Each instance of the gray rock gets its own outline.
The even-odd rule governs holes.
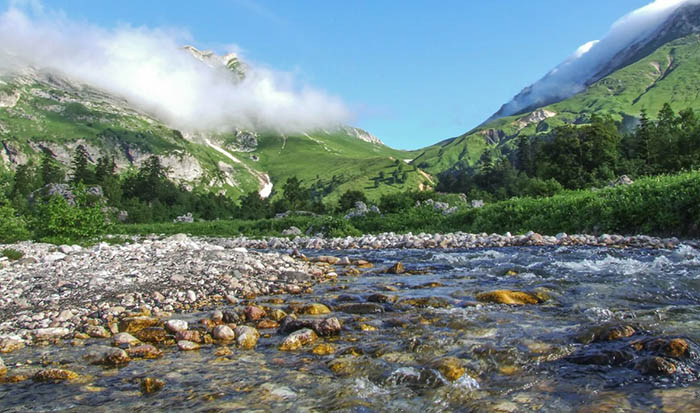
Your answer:
[[[173,319],[165,322],[164,326],[167,331],[173,334],[175,334],[181,331],[189,330],[188,329],[188,323],[183,320]]]

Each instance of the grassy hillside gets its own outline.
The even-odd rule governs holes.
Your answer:
[[[472,166],[484,151],[490,149],[505,150],[514,139],[523,136],[545,135],[549,130],[567,123],[586,123],[591,114],[607,114],[627,126],[632,126],[644,108],[652,119],[666,102],[670,103],[673,109],[677,111],[687,108],[700,109],[700,36],[692,35],[665,44],[646,57],[598,81],[582,92],[570,98],[526,114],[497,119],[463,135],[426,148],[416,159],[427,171],[437,174],[458,162]]]
[[[6,167],[36,159],[42,147],[51,150],[61,162],[68,166],[75,146],[85,144],[94,162],[100,155],[114,156],[121,170],[137,165],[153,153],[165,158],[175,178],[193,187],[206,187],[218,192],[222,190],[233,198],[261,188],[261,177],[268,174],[277,190],[290,176],[297,176],[307,185],[315,184],[325,190],[328,200],[333,200],[349,189],[361,189],[374,199],[385,193],[434,186],[430,179],[411,166],[397,164],[413,158],[414,153],[392,149],[380,143],[365,142],[357,137],[355,129],[343,128],[333,132],[320,131],[290,136],[270,134],[258,136],[256,145],[243,151],[235,134],[205,136],[201,133],[189,136],[172,129],[154,117],[136,109],[123,99],[83,85],[74,84],[67,80],[41,73],[26,73],[22,77],[0,77],[0,159]],[[210,138],[230,154],[224,153],[205,143]],[[396,169],[401,169],[397,179],[392,178]]]

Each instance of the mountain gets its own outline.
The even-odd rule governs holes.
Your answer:
[[[641,36],[630,40],[623,48],[612,53],[609,60],[601,61],[583,82],[583,88],[572,94],[564,93],[570,91],[569,84],[565,82],[561,89],[562,94],[551,93],[542,102],[531,99],[530,95],[539,89],[543,83],[551,80],[552,72],[536,84],[528,87],[483,124],[459,137],[448,139],[425,149],[413,160],[416,165],[435,175],[449,169],[474,166],[484,151],[490,150],[506,154],[512,149],[517,137],[546,136],[552,128],[566,124],[577,124],[586,123],[592,114],[609,115],[626,127],[634,127],[642,110],[646,110],[650,117],[654,117],[667,101],[676,112],[686,108],[700,109],[700,5],[690,3],[676,9],[664,20]],[[517,101],[519,105],[529,100],[535,103],[506,117],[507,108]]]
[[[25,66],[0,73],[0,159],[3,165],[10,168],[37,158],[43,148],[50,150],[64,165],[69,165],[74,149],[81,144],[85,146],[93,162],[103,155],[113,156],[120,170],[137,167],[151,155],[157,155],[170,170],[169,177],[190,187],[201,187],[235,197],[257,189],[262,196],[268,196],[289,177],[296,176],[307,184],[313,184],[330,199],[334,199],[347,189],[361,189],[376,197],[387,192],[424,188],[435,185],[432,177],[404,163],[415,154],[390,148],[368,132],[347,125],[328,130],[317,130],[287,135],[273,132],[259,132],[237,128],[233,124],[226,132],[177,129],[162,119],[123,97],[75,80],[62,73]],[[235,55],[220,56],[188,46],[184,49],[205,65],[231,72],[231,82],[240,82],[245,78],[247,65]]]

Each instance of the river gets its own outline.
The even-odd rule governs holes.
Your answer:
[[[324,338],[297,351],[284,352],[277,349],[284,337],[266,329],[254,350],[241,350],[234,346],[204,345],[199,351],[181,352],[175,346],[165,347],[162,359],[136,360],[121,368],[105,368],[85,363],[84,354],[104,341],[92,338],[79,346],[65,345],[27,348],[2,356],[9,368],[30,370],[42,364],[74,370],[83,377],[76,382],[38,383],[31,380],[0,385],[0,411],[129,411],[180,410],[209,412],[230,411],[309,411],[382,412],[415,411],[511,412],[700,411],[700,251],[683,245],[675,250],[619,249],[592,247],[529,247],[459,250],[395,250],[301,251],[308,255],[333,255],[368,260],[375,265],[359,276],[340,275],[336,280],[315,286],[313,294],[256,298],[256,302],[269,308],[287,309],[294,303],[324,303],[344,325],[338,337]],[[526,291],[542,299],[540,304],[506,305],[476,301],[478,293],[495,290]],[[162,379],[166,387],[153,394],[142,395],[139,384],[146,376]],[[311,352],[318,342],[332,345],[335,354],[322,355]],[[390,275],[379,270],[401,262],[408,272]],[[209,314],[204,312],[176,317],[193,322]]]

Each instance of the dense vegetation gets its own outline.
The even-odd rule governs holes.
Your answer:
[[[67,175],[50,152],[45,150],[40,163],[20,165],[14,173],[3,172],[0,188],[0,241],[5,243],[30,238],[59,242],[91,240],[107,232],[138,233],[152,232],[165,233],[185,231],[201,235],[278,235],[293,225],[307,233],[341,236],[390,231],[411,232],[520,232],[533,230],[545,233],[574,232],[669,233],[688,236],[697,235],[700,222],[700,173],[691,172],[700,166],[700,122],[692,109],[675,114],[666,104],[654,121],[643,112],[638,127],[633,133],[622,135],[612,118],[594,116],[589,124],[561,126],[553,130],[548,139],[520,139],[514,150],[504,156],[486,151],[475,168],[444,173],[438,188],[444,193],[421,191],[386,194],[372,201],[361,190],[347,190],[335,201],[327,200],[318,184],[308,185],[293,175],[276,189],[280,192],[273,200],[260,198],[257,192],[249,192],[236,201],[225,196],[176,184],[167,178],[167,170],[154,155],[139,167],[118,175],[113,160],[105,156],[92,165],[84,147],[77,146]],[[368,211],[364,215],[346,219],[342,217],[359,201],[377,204],[381,213]],[[638,180],[635,184],[611,188],[607,184],[621,174],[627,174]],[[429,199],[444,202],[457,210],[449,214],[423,202]],[[191,212],[196,222],[189,224],[172,223],[173,218]],[[489,200],[484,208],[473,208],[465,201],[477,198]],[[402,180],[400,161],[395,174],[384,179]],[[279,217],[274,215],[288,211],[303,211]],[[467,193],[468,197],[460,196],[446,192]]]
[[[669,105],[664,105],[655,120],[650,120],[644,111],[634,133],[620,134],[619,125],[609,117],[593,116],[587,125],[566,125],[555,128],[548,137],[520,138],[514,150],[503,155],[492,152],[485,152],[475,167],[448,171],[441,175],[438,190],[448,192],[460,192],[469,194],[473,198],[483,198],[489,200],[503,200],[516,196],[550,196],[565,189],[578,189],[606,186],[618,176],[627,175],[633,178],[663,174],[671,174],[698,168],[700,164],[700,123],[692,108],[676,114]]]

